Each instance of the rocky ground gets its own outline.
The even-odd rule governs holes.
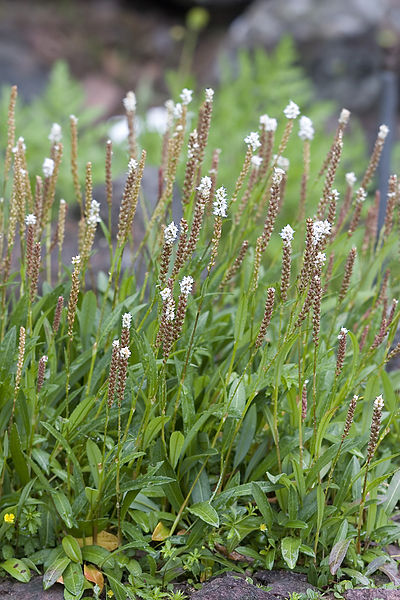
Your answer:
[[[317,591],[314,587],[307,583],[306,576],[294,573],[290,573],[283,571],[260,571],[253,576],[253,584],[249,583],[244,577],[229,573],[222,577],[217,577],[205,583],[200,590],[195,591],[186,586],[180,586],[188,600],[281,600],[288,599],[292,593],[305,594],[308,590]],[[36,577],[28,584],[19,583],[7,580],[0,583],[0,596],[2,600],[63,600],[63,589],[60,584],[56,584],[49,590],[43,591],[41,577]],[[344,593],[345,600],[400,600],[400,591],[382,588],[350,590]],[[323,596],[328,600],[332,600],[336,597],[332,595]]]

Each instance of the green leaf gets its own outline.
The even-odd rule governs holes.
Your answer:
[[[281,542],[281,550],[282,556],[284,560],[290,569],[294,569],[296,565],[298,557],[301,544],[301,539],[289,536],[282,539]]]
[[[170,461],[172,467],[174,470],[178,462],[179,458],[185,439],[183,435],[180,431],[174,431],[171,435],[169,447]]]
[[[239,438],[237,443],[233,466],[234,469],[240,465],[248,453],[250,448],[254,442],[254,436],[257,424],[257,410],[255,405],[253,404],[248,411],[241,427]]]
[[[76,596],[80,596],[83,590],[84,584],[84,577],[83,573],[82,566],[74,562],[71,562],[64,571],[63,576],[64,585],[70,593]]]
[[[246,324],[248,304],[249,300],[246,294],[243,294],[240,298],[238,308],[236,312],[235,320],[234,325],[234,338],[236,344],[240,344],[241,339],[243,335],[244,329]]]
[[[82,563],[82,554],[81,549],[77,540],[71,535],[66,535],[62,540],[62,546],[66,555],[74,562],[78,563]]]
[[[82,551],[82,556],[85,561],[92,563],[98,566],[103,564],[107,564],[108,566],[112,566],[113,562],[112,556],[110,552],[106,549],[100,546],[94,545],[89,545],[87,546],[83,546]]]
[[[219,519],[217,511],[207,502],[200,502],[195,504],[188,508],[188,511],[201,519],[201,520],[214,527],[219,527]]]
[[[26,583],[30,582],[31,574],[30,570],[22,560],[11,558],[4,562],[0,563],[0,567],[6,571],[10,575],[15,579],[21,582]]]
[[[147,449],[150,444],[156,437],[165,423],[169,420],[169,417],[163,416],[159,416],[150,420],[145,430],[143,438],[143,445],[142,449]]]
[[[390,483],[385,495],[385,499],[381,507],[390,518],[397,503],[400,498],[400,468],[393,476]]]
[[[59,578],[64,572],[67,567],[71,562],[69,558],[65,556],[56,559],[48,568],[44,574],[43,579],[43,586],[44,590],[49,589]]]
[[[329,556],[329,566],[331,574],[334,575],[336,574],[344,559],[347,553],[351,540],[352,539],[345,539],[338,542],[333,546]]]
[[[129,589],[124,586],[108,572],[106,572],[107,578],[111,587],[111,588],[114,593],[116,600],[127,600],[128,597],[132,597],[127,595],[128,594],[128,590]]]
[[[88,459],[90,469],[96,488],[98,488],[99,484],[99,465],[102,461],[102,455],[100,450],[93,440],[88,439],[86,443],[86,451]]]
[[[94,329],[95,323],[97,304],[96,297],[93,291],[91,290],[85,293],[83,298],[80,311],[78,311],[78,316],[80,328],[80,337],[83,350],[87,350],[90,345],[90,337]]]
[[[11,429],[9,444],[10,446],[10,451],[13,461],[16,472],[17,472],[23,486],[25,486],[29,482],[30,478],[29,470],[27,465],[27,461],[22,450],[20,438],[16,424],[14,423]]]
[[[65,524],[69,528],[76,527],[77,525],[73,515],[71,506],[67,498],[63,492],[59,491],[52,491],[52,498],[57,511],[59,515]]]
[[[269,503],[264,492],[262,491],[260,487],[256,482],[252,482],[251,485],[252,494],[259,510],[263,517],[268,530],[271,530],[274,520],[274,515]]]

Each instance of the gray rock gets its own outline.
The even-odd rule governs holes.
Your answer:
[[[363,589],[349,590],[344,593],[345,600],[400,600],[400,591],[385,589]]]
[[[309,588],[314,591],[317,591],[315,587],[308,583],[306,575],[282,570],[274,570],[272,571],[259,571],[255,573],[253,577],[254,581],[268,587],[275,598],[288,598],[290,593],[296,592],[305,594]]]
[[[191,596],[191,600],[276,600],[274,595],[251,584],[241,577],[236,577],[228,575],[223,577],[219,577],[205,583],[202,588]]]
[[[0,582],[0,598],[3,600],[63,600],[64,595],[62,585],[56,584],[47,591],[43,591],[43,586],[42,577],[38,577],[33,578],[29,583],[21,583],[14,580],[7,580]]]
[[[400,33],[400,6],[398,0],[334,0],[284,0],[257,0],[232,23],[229,33],[229,46],[234,50],[244,46],[250,48],[258,47],[273,48],[284,34],[290,34],[294,39],[298,47],[302,61],[311,75],[322,98],[334,98],[341,105],[355,111],[363,112],[376,105],[382,90],[380,74],[384,59],[383,52],[377,42],[379,32],[387,28],[392,29],[394,40]]]

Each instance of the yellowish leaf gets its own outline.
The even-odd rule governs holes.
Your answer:
[[[160,521],[155,528],[152,535],[152,540],[155,541],[163,541],[167,538],[168,538],[170,534],[170,530]]]
[[[100,546],[110,551],[117,549],[119,545],[118,538],[113,534],[106,531],[101,531],[97,537],[97,541],[96,545]],[[92,535],[84,538],[78,538],[78,542],[81,547],[89,545],[94,545],[93,539]]]
[[[97,584],[100,589],[100,593],[103,589],[104,585],[104,578],[102,573],[95,566],[86,564],[84,566],[84,574],[87,580],[96,584]]]

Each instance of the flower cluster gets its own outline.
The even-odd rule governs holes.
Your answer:
[[[378,138],[381,140],[385,140],[389,132],[389,128],[384,124],[383,124],[379,127]]]
[[[187,296],[191,293],[193,284],[193,277],[189,276],[184,276],[181,281],[180,284],[180,289],[182,294],[186,296]]]
[[[193,91],[189,89],[185,88],[184,88],[181,93],[180,96],[183,105],[187,105],[192,101],[192,97]]]
[[[35,225],[37,221],[37,219],[35,215],[33,214],[28,214],[25,218],[25,223],[27,226],[31,225]]]
[[[175,224],[173,220],[164,230],[164,243],[167,245],[171,246],[174,242],[176,240],[177,236],[178,229]]]
[[[266,132],[272,132],[276,131],[277,127],[277,120],[274,118],[269,117],[267,114],[263,114],[265,115],[261,115],[259,120],[260,124]]]
[[[357,179],[357,178],[354,173],[355,172],[349,172],[345,174],[346,181],[348,186],[353,187]]]
[[[213,101],[214,91],[212,88],[206,88],[205,91],[205,99],[207,103],[211,103]]]
[[[196,188],[199,192],[201,197],[206,201],[209,197],[212,185],[212,181],[210,177],[209,176],[205,176],[201,178],[201,180],[200,185]]]
[[[253,168],[257,170],[261,165],[263,161],[263,158],[257,155],[253,155],[251,159],[251,164],[253,167]]]
[[[286,107],[283,112],[287,119],[295,119],[299,116],[300,112],[300,110],[298,106],[295,102],[291,101],[290,101],[288,105]]]
[[[302,115],[300,119],[299,124],[299,131],[298,135],[303,141],[308,140],[312,140],[314,136],[314,129],[313,124],[311,119],[306,116]]]
[[[277,186],[281,183],[282,179],[285,174],[285,172],[282,168],[278,167],[276,167],[275,166],[274,171],[272,178],[272,184],[276,186]]]
[[[53,159],[49,158],[45,158],[43,164],[42,168],[44,175],[47,179],[49,176],[50,178],[53,173],[55,164]]]
[[[216,190],[215,195],[215,200],[213,204],[213,214],[216,216],[227,217],[227,208],[226,189],[222,186]]]
[[[343,327],[342,327],[338,336],[338,340],[340,340],[346,336],[349,330]]]
[[[294,231],[292,227],[289,224],[284,227],[280,233],[280,235],[282,239],[284,244],[290,244],[293,239],[293,235],[295,231]]]
[[[259,134],[256,132],[252,132],[244,138],[244,142],[249,146],[247,147],[251,147],[253,151],[256,151],[261,145],[259,138]]]
[[[53,123],[49,134],[48,139],[54,144],[60,142],[62,138],[62,131],[61,126],[57,123]]]
[[[124,313],[122,316],[122,327],[125,328],[130,329],[131,326],[132,316],[130,313]]]
[[[88,220],[88,224],[92,226],[97,224],[101,220],[100,217],[100,203],[94,199],[91,202],[89,211]]]
[[[323,221],[315,221],[313,224],[313,243],[316,247],[326,236],[330,235],[331,231],[331,225],[327,219]]]
[[[133,113],[136,109],[136,97],[134,92],[132,91],[128,91],[125,98],[123,99],[123,103],[125,110],[129,113]]]

